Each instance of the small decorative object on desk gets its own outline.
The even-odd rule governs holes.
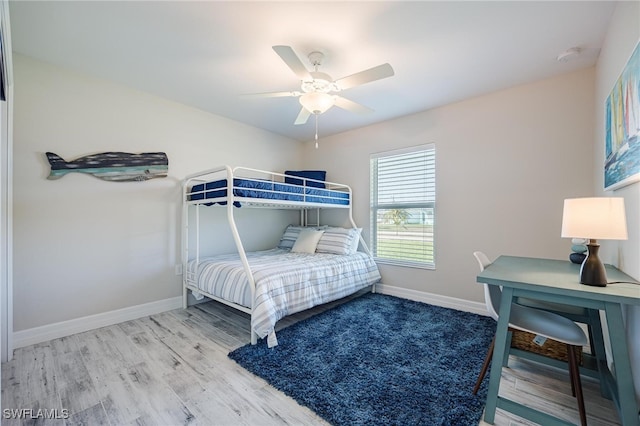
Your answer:
[[[571,247],[572,252],[569,257],[571,262],[577,264],[582,264],[586,256],[588,239],[582,238],[574,238],[571,240],[572,244],[572,249]]]

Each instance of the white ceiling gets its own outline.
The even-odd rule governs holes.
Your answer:
[[[297,2],[89,1],[48,1],[10,1],[10,11],[13,51],[74,70],[98,76],[301,141],[313,140],[314,119],[301,126],[292,125],[301,107],[296,98],[254,98],[241,96],[250,93],[299,90],[299,80],[272,49],[273,45],[291,45],[311,71],[306,55],[317,49],[326,55],[322,70],[336,79],[387,62],[394,66],[395,76],[344,91],[340,95],[376,110],[364,116],[334,107],[319,117],[320,137],[326,136],[498,90],[595,65],[615,3],[610,1],[414,2],[395,1],[357,2]],[[555,60],[559,53],[573,47],[582,48],[582,54],[564,63]]]

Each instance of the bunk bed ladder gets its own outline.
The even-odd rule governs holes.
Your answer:
[[[238,252],[240,258],[246,273],[251,290],[251,298],[252,304],[251,308],[252,316],[254,307],[253,304],[255,296],[255,281],[238,231],[234,216],[234,204],[235,200],[234,189],[234,178],[233,171],[230,166],[226,166],[227,170],[227,194],[228,198],[227,203],[227,217]],[[251,343],[253,345],[257,344],[258,337],[253,328],[253,324],[250,325]]]
[[[353,228],[358,228],[353,217],[352,199],[352,192],[351,187],[348,187],[349,197],[350,202],[349,205],[348,214],[350,223]],[[365,252],[372,258],[372,254],[362,235],[362,232],[360,232],[359,235],[360,244],[363,248]],[[376,284],[374,283],[371,288],[371,292],[374,293],[376,292]]]

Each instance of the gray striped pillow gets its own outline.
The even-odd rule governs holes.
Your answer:
[[[353,254],[357,249],[357,245],[355,245],[355,239],[359,239],[359,230],[356,228],[349,228],[351,229],[329,227],[325,231],[320,239],[316,248],[316,252],[321,253],[326,253],[344,255]]]

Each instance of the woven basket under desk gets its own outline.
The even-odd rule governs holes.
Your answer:
[[[567,348],[566,344],[549,339],[548,338],[542,346],[540,346],[534,343],[535,334],[530,333],[518,330],[513,330],[512,333],[511,347],[545,356],[567,362],[568,358]],[[576,350],[576,356],[578,361],[578,365],[583,365],[583,357],[582,348],[579,346]]]

